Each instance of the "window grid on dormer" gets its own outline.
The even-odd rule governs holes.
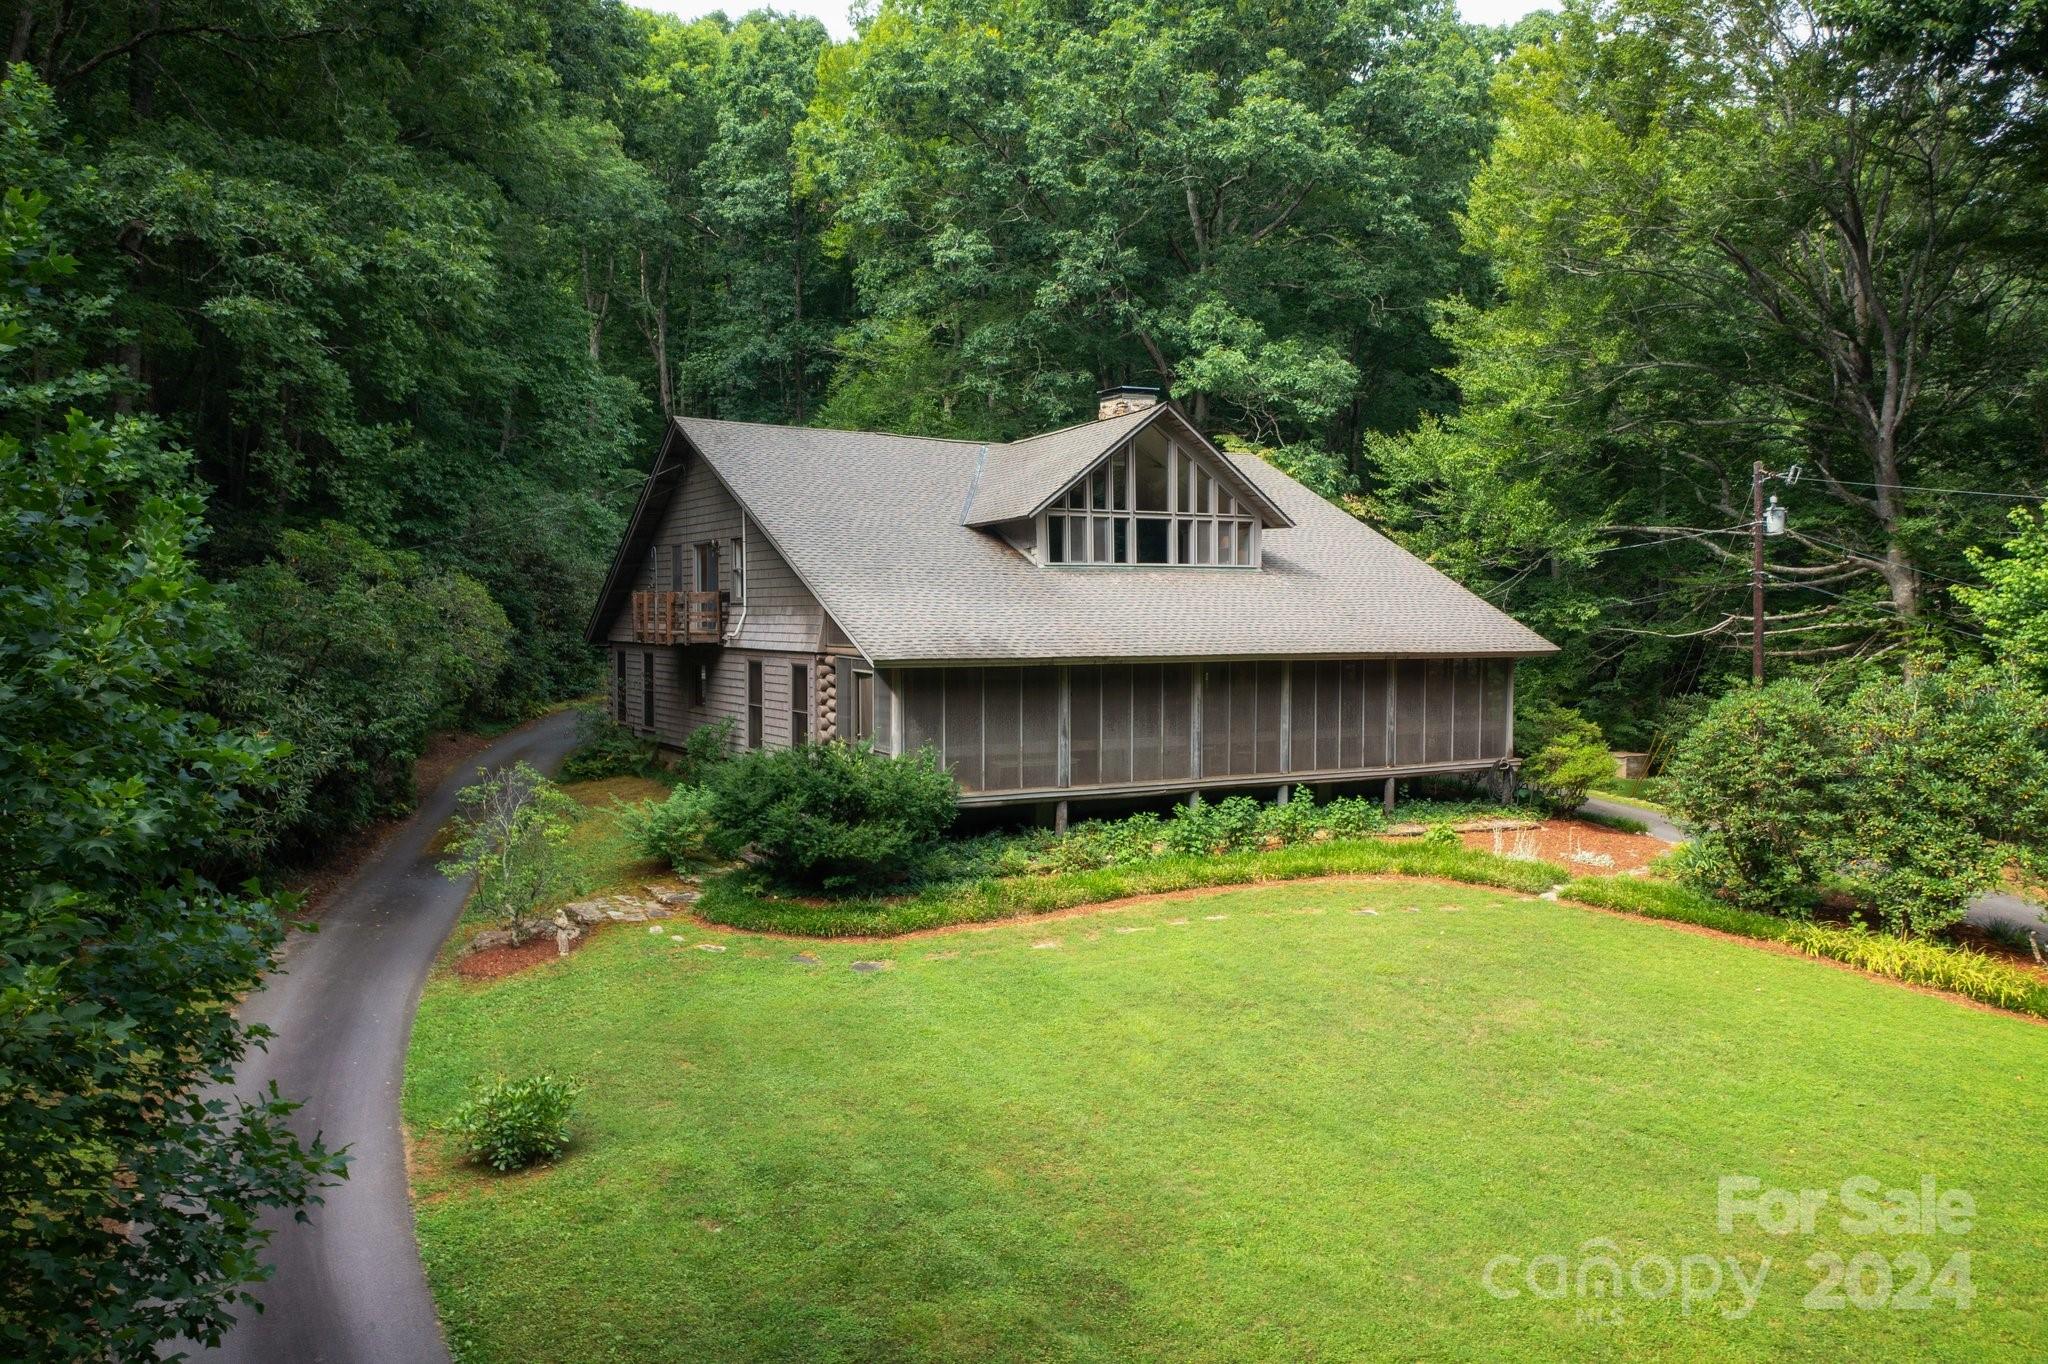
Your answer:
[[[1038,521],[1043,562],[1066,565],[1168,565],[1258,567],[1262,538],[1259,520],[1200,462],[1169,440],[1162,453],[1141,449],[1135,441],[1116,449],[1076,482]]]

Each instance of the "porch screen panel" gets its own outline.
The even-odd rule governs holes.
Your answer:
[[[1363,664],[1354,661],[1339,663],[1339,673],[1341,705],[1341,765],[1348,770],[1363,766],[1364,721],[1363,702]]]
[[[1100,779],[1101,693],[1101,669],[1094,667],[1075,667],[1070,670],[1070,785],[1085,786],[1098,784]]]
[[[978,790],[983,788],[981,670],[974,668],[944,669],[945,724],[943,752],[945,761],[964,790]]]
[[[1202,739],[1201,776],[1225,776],[1229,770],[1231,669],[1225,664],[1200,665],[1200,684],[1202,688]]]
[[[1023,739],[1021,785],[1030,788],[1054,787],[1058,784],[1059,673],[1056,668],[1022,669],[1021,723]]]
[[[1020,786],[1022,744],[1021,721],[1021,668],[990,668],[983,671],[984,716],[983,729],[984,789],[1013,790]]]
[[[1388,663],[1370,660],[1361,665],[1361,724],[1362,734],[1360,766],[1370,768],[1386,766],[1390,760],[1387,748]]]
[[[1488,661],[1484,666],[1486,676],[1482,715],[1484,738],[1483,755],[1491,757],[1511,756],[1507,736],[1510,687],[1513,664],[1509,662]]]
[[[1396,705],[1396,762],[1403,765],[1423,763],[1426,710],[1424,701],[1425,665],[1418,661],[1404,661],[1395,665]]]
[[[1162,668],[1157,665],[1136,665],[1132,670],[1133,780],[1142,782],[1155,781],[1161,777],[1160,753],[1163,736],[1163,715],[1161,693]]]
[[[1229,747],[1229,770],[1234,776],[1255,773],[1254,733],[1256,724],[1256,666],[1248,663],[1231,664],[1231,725]]]
[[[1482,741],[1481,722],[1483,707],[1482,682],[1482,665],[1472,660],[1460,660],[1453,665],[1453,709],[1455,720],[1454,755],[1461,760],[1485,757]]]
[[[1307,772],[1315,770],[1315,736],[1316,710],[1315,665],[1309,662],[1296,662],[1289,665],[1291,672],[1290,718],[1291,740],[1290,771]]]
[[[1454,730],[1452,672],[1449,662],[1434,660],[1427,664],[1426,681],[1427,708],[1425,762],[1448,762],[1453,760],[1452,742]]]
[[[1281,711],[1284,694],[1285,665],[1280,663],[1261,663],[1256,666],[1257,685],[1256,718],[1254,733],[1254,770],[1263,773],[1279,773],[1286,771],[1287,755],[1281,751]]]
[[[1162,733],[1159,776],[1163,779],[1177,779],[1189,777],[1192,772],[1191,735],[1191,713],[1193,702],[1193,680],[1196,669],[1190,665],[1172,664],[1162,668]]]
[[[1322,662],[1315,665],[1316,677],[1316,769],[1321,770],[1335,770],[1341,766],[1342,700],[1338,665],[1332,662]]]
[[[1129,665],[1113,665],[1103,668],[1101,766],[1100,780],[1104,783],[1125,783],[1131,779],[1132,708],[1131,704],[1132,669]]]
[[[906,669],[897,674],[902,697],[903,721],[903,752],[915,752],[929,745],[940,752],[940,759],[943,764],[944,693],[942,672],[934,670]]]
[[[875,749],[883,753],[895,753],[894,743],[892,695],[895,689],[895,681],[903,674],[879,669],[875,674],[871,690],[873,710],[870,731]],[[840,705],[846,705],[857,692],[850,688],[841,696]]]

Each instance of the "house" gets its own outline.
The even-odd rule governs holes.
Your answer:
[[[603,588],[588,636],[608,649],[611,713],[628,728],[670,746],[704,724],[733,720],[735,743],[762,748],[844,736],[895,754],[932,746],[959,780],[963,805],[1048,804],[1063,822],[1067,800],[1384,781],[1420,774],[1504,774],[1512,761],[1514,662],[1554,651],[1545,640],[1259,458],[1223,453],[1153,389],[1105,391],[1096,421],[1006,444],[681,418],[672,421]]]

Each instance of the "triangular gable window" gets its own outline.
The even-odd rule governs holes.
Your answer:
[[[1153,425],[1107,455],[1065,491],[1041,514],[1038,539],[1046,563],[1063,565],[1259,567],[1263,524],[1256,512],[1233,492],[1233,481],[1223,478],[1211,462]]]

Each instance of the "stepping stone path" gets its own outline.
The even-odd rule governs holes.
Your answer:
[[[1212,914],[1204,916],[1205,920],[1210,921],[1219,921],[1227,919],[1229,916],[1226,914]]]
[[[707,952],[721,953],[726,951],[727,947],[721,944],[707,943],[700,943],[696,945],[696,950]]]
[[[1365,915],[1378,916],[1380,911],[1372,908],[1359,908],[1352,911],[1355,915]]]
[[[807,967],[819,965],[821,959],[809,951],[802,951],[793,955],[790,959],[794,964]]]
[[[1164,921],[1170,926],[1188,926],[1189,920],[1184,917]]]
[[[960,954],[956,951],[942,951],[944,952],[927,953],[924,959],[928,961],[956,960]]]
[[[879,972],[889,969],[892,963],[887,961],[863,960],[850,963],[850,969],[856,973],[866,974]]]
[[[1034,950],[1056,949],[1062,946],[1062,941],[1058,939],[1048,939],[1032,942],[1031,947]]]

